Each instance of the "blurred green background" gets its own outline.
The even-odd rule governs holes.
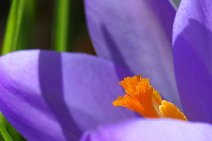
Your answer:
[[[24,44],[19,42],[19,44],[22,44],[22,47],[18,47],[21,49],[25,48],[36,49],[34,48],[46,49],[53,49],[55,42],[55,37],[56,17],[58,5],[58,1],[48,0],[27,0],[27,7],[30,7],[29,3],[33,3],[28,11],[26,11],[23,21],[21,29],[20,28]],[[92,54],[94,53],[88,34],[85,21],[84,10],[83,0],[69,0],[69,18],[68,41],[67,45],[70,51],[76,52],[79,51],[87,52]],[[0,3],[0,43],[2,46],[6,27],[6,22],[9,14],[11,2],[13,2],[9,0],[1,0]]]

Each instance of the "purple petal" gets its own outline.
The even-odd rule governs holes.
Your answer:
[[[167,0],[93,0],[85,0],[86,13],[87,17],[87,21],[92,40],[98,56],[105,58],[125,67],[134,74],[141,74],[146,77],[150,77],[152,83],[161,94],[167,99],[180,106],[180,104],[175,81],[173,68],[172,51],[171,45],[172,27],[175,14],[175,11],[171,5]]]
[[[83,54],[78,54],[58,53],[47,51],[23,51],[21,52],[13,53],[0,58],[0,109],[15,128],[23,134],[29,141],[53,141],[78,140],[84,130],[90,129],[102,124],[112,123],[135,116],[134,114],[127,110],[120,108],[116,108],[112,106],[112,102],[118,95],[122,93],[121,89],[118,83],[125,75],[130,74],[123,69],[107,61]]]
[[[186,114],[190,120],[204,121],[212,123],[212,113],[211,115],[212,107],[212,45],[212,4],[210,0],[193,0],[191,1],[183,0],[179,8],[174,25],[174,36],[173,40],[174,52],[174,58],[177,82],[182,103],[184,110]]]
[[[206,141],[212,140],[212,126],[208,124],[200,123],[184,122],[176,120],[133,120],[135,121],[125,122],[116,125],[98,128],[97,131],[94,131],[86,133],[81,140],[82,141],[187,141],[191,140],[198,141]]]

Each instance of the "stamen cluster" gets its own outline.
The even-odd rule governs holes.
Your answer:
[[[151,85],[149,79],[145,78],[141,78],[143,77],[139,75],[135,75],[137,76],[123,78],[125,79],[120,82],[120,85],[124,88],[125,92],[125,96],[119,96],[113,103],[114,106],[122,106],[127,107],[127,108],[137,112],[144,117],[149,118],[172,118],[184,120],[187,120],[186,116],[173,104],[162,99],[158,91],[155,90]]]

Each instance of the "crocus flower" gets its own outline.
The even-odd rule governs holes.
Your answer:
[[[98,57],[77,53],[57,53],[49,51],[23,51],[12,53],[0,58],[0,109],[12,125],[27,139],[31,141],[68,141],[77,140],[85,133],[81,140],[91,141],[102,140],[100,141],[111,140],[125,141],[132,140],[138,141],[143,140],[153,141],[158,140],[168,141],[186,140],[208,140],[212,139],[212,126],[210,125],[212,121],[211,106],[212,97],[210,93],[212,89],[211,62],[211,42],[212,38],[211,34],[212,26],[212,5],[210,0],[182,0],[180,7],[176,15],[175,21],[173,27],[173,22],[175,15],[175,11],[168,1],[160,0],[132,0],[128,1],[118,0],[85,0],[88,25],[90,32]],[[112,106],[112,101],[123,92],[117,83],[125,77],[134,74],[141,74],[150,78],[153,85],[161,94],[166,99],[183,108],[187,116],[189,121],[185,122],[174,120],[145,120],[140,118],[132,112],[122,108],[116,108]],[[98,126],[110,124],[110,126],[102,127],[95,130],[91,130]],[[174,57],[174,65],[176,77],[176,81],[174,76],[172,54]],[[178,90],[176,87],[175,82],[177,82]],[[171,39],[173,47],[171,49]],[[172,26],[173,28],[173,38],[172,35]]]

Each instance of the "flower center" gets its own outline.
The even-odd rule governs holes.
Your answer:
[[[141,78],[143,77],[139,75],[135,75],[137,76],[123,78],[125,79],[120,82],[120,84],[124,89],[126,94],[122,97],[123,96],[119,96],[113,103],[114,106],[123,106],[137,112],[144,117],[149,118],[172,118],[176,119],[187,120],[186,116],[173,104],[162,99],[160,95],[151,85],[149,79],[145,78]]]

